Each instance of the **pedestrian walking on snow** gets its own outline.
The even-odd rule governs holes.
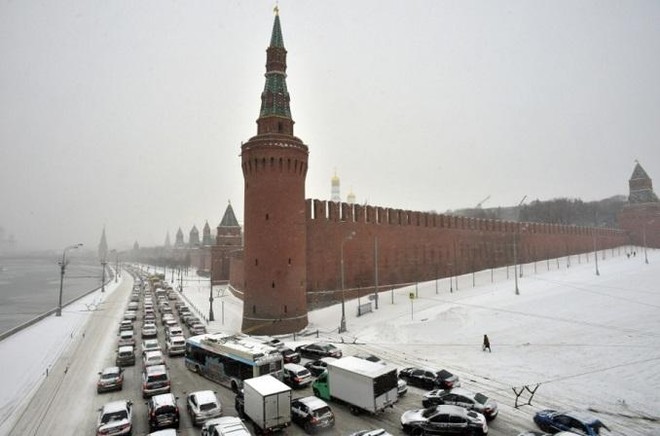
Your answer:
[[[484,351],[487,349],[490,353],[491,351],[490,342],[488,337],[485,333],[483,340],[482,351]]]

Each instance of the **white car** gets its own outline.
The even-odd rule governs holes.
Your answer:
[[[170,356],[185,355],[185,350],[186,342],[184,336],[169,336],[166,341],[166,347],[168,355]]]
[[[171,326],[167,326],[165,330],[166,334],[166,337],[179,336],[183,336],[183,331],[180,325],[176,324]]]
[[[153,432],[149,433],[148,436],[178,436],[177,431],[176,429],[162,429],[164,430],[160,430]]]
[[[162,351],[158,350],[153,350],[151,351],[147,351],[143,352],[143,366],[145,367],[157,365],[161,365],[165,364],[164,357]]]
[[[370,430],[362,430],[351,434],[350,436],[393,436],[392,434],[381,428],[380,429]]]
[[[119,400],[107,403],[101,408],[97,422],[97,436],[113,435],[128,435],[132,434],[132,402],[125,400]]]
[[[119,347],[124,346],[135,346],[135,338],[133,330],[127,330],[125,331],[121,331],[119,336],[118,345]]]
[[[251,434],[241,419],[237,417],[227,416],[208,420],[203,426],[201,432],[201,436],[250,436]]]
[[[156,324],[152,323],[145,323],[142,328],[141,334],[143,338],[152,338],[157,337],[158,330]]]
[[[147,351],[161,350],[160,344],[159,343],[157,339],[144,339],[142,343],[142,349],[143,353]]]
[[[220,417],[222,414],[221,404],[212,390],[204,390],[190,393],[187,397],[187,408],[193,422],[193,425],[200,425],[210,419]]]

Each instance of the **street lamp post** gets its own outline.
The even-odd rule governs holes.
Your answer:
[[[210,285],[209,304],[210,302],[209,311],[209,321],[214,321],[213,302],[213,288],[212,277],[210,277]]]
[[[67,262],[66,259],[66,254],[68,250],[72,249],[76,249],[82,246],[82,243],[78,243],[70,246],[65,247],[63,251],[61,261],[59,262],[61,270],[60,271],[60,284],[59,293],[58,306],[56,312],[56,317],[61,317],[62,313],[62,308],[63,286],[63,281]]]
[[[518,268],[517,261],[517,236],[519,229],[519,222],[516,222],[514,232],[513,238],[514,242],[513,244],[514,266],[515,290],[515,295],[520,295],[518,284],[518,276],[517,272]],[[519,219],[519,209],[523,204],[527,196],[525,194],[517,206],[518,214]],[[522,278],[522,266],[520,272]]]
[[[112,250],[112,251],[115,255],[115,283],[119,282],[118,281],[119,271],[119,262],[118,257],[119,259],[119,254],[116,250]]]
[[[516,229],[514,230],[513,239],[513,246],[514,268],[514,272],[515,290],[515,294],[518,295],[520,294],[518,284],[517,263],[517,238],[518,228],[516,223]]]
[[[375,309],[377,310],[379,308],[379,304],[378,297],[379,299],[378,288],[379,283],[378,272],[378,239],[376,236],[374,239],[374,278],[375,284],[374,291]]]
[[[353,231],[341,241],[340,248],[340,264],[341,286],[342,295],[341,306],[341,319],[340,324],[339,333],[342,333],[346,331],[346,326],[345,303],[345,288],[344,265],[344,246],[345,242],[351,239],[355,236],[355,231]]]
[[[644,221],[643,226],[643,242],[644,248],[645,264],[649,264],[647,252],[646,230],[647,223],[648,224],[653,224],[655,221],[655,219],[648,222]]]
[[[594,256],[595,260],[595,273],[598,277],[600,275],[598,266],[598,262],[597,243],[596,234],[596,230],[594,227],[593,234]]]
[[[102,286],[101,291],[102,293],[105,292],[105,271],[107,262],[105,258],[103,258],[101,262],[102,268]]]

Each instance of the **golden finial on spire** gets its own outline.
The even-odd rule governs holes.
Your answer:
[[[276,0],[276,4],[273,10],[275,15],[278,16],[279,14],[279,6],[277,1]]]

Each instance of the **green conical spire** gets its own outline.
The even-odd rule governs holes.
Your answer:
[[[281,28],[278,9],[276,9],[275,19],[274,21],[271,38],[270,45],[272,47],[277,47],[284,48],[284,46]]]
[[[260,118],[271,116],[276,116],[291,119],[289,103],[290,99],[286,84],[286,50],[284,46],[279,16],[279,11],[276,7],[275,12],[275,17],[272,31],[270,45],[267,50],[266,75],[266,83],[261,97],[262,101],[260,113]]]

